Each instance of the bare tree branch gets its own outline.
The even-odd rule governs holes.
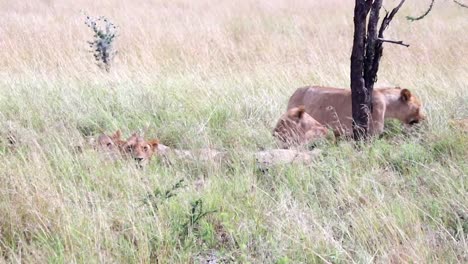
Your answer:
[[[411,45],[403,43],[403,41],[387,40],[388,39],[378,38],[378,40],[382,42],[386,42],[394,44],[402,45],[403,46],[408,47]]]
[[[386,14],[382,22],[381,26],[379,30],[379,38],[383,38],[383,33],[386,29],[395,15],[399,10],[405,1],[406,0],[401,0],[401,1],[398,6],[395,7],[391,12]]]
[[[468,5],[462,3],[456,0],[453,0],[453,2],[454,2],[460,6],[466,8],[468,8]]]
[[[427,10],[421,15],[417,17],[410,16],[406,16],[407,20],[411,21],[411,22],[423,19],[425,17],[431,12],[435,2],[435,0],[432,0]],[[452,0],[453,2],[462,7],[467,8],[468,8],[468,5],[461,2],[457,0]]]
[[[390,13],[389,18],[389,22],[393,19],[394,15],[398,12],[402,5],[404,4],[405,0],[401,0],[401,1],[398,6],[395,7]]]
[[[375,45],[374,58],[372,62],[371,71],[368,76],[368,78],[371,78],[371,81],[376,82],[378,77],[377,76],[377,72],[378,74],[380,60],[382,56],[383,52],[383,48],[382,41],[379,41],[375,43]],[[383,19],[380,27],[377,39],[384,39],[383,33],[386,30],[390,23],[393,18],[399,10],[405,1],[406,0],[401,0],[399,4],[390,12],[386,11],[386,14]]]
[[[429,7],[426,11],[425,13],[418,17],[406,16],[407,19],[412,22],[415,21],[422,19],[430,13],[432,9],[435,2],[435,0],[432,0],[432,1]]]

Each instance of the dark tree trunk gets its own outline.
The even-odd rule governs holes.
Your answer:
[[[381,54],[377,49],[377,45],[382,44],[378,42],[378,33],[377,26],[379,19],[379,14],[382,4],[382,0],[375,0],[372,5],[371,9],[368,23],[367,38],[367,43],[365,59],[364,74],[365,86],[367,90],[366,101],[366,105],[372,114],[373,107],[372,100],[374,84],[376,81],[376,73],[378,72],[373,70],[378,68],[379,56],[380,58]],[[374,65],[374,62],[377,62],[377,65]]]
[[[365,82],[363,74],[364,72],[365,47],[366,41],[366,19],[369,9],[369,1],[361,0],[356,0],[354,12],[354,30],[353,45],[351,59],[351,70],[350,74],[351,80],[352,107],[353,129],[354,138],[359,139],[368,134],[368,110],[367,99],[368,93],[365,86]]]
[[[388,42],[408,46],[400,41],[392,41],[383,39],[383,34],[388,25],[405,1],[401,0],[400,4],[389,13],[387,13],[383,20],[379,30],[378,31],[379,14],[383,0],[355,0],[354,19],[354,32],[350,74],[351,84],[352,103],[353,135],[356,140],[367,138],[369,134],[369,129],[370,117],[373,109],[372,98],[374,83],[376,82],[380,59],[383,51],[382,42]],[[367,17],[370,12],[367,27],[366,26]]]

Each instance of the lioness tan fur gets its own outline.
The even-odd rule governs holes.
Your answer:
[[[318,139],[323,138],[326,136],[328,129],[318,122],[308,114],[305,112],[305,108],[303,105],[289,109],[279,120],[273,131],[273,135],[278,141],[279,145],[283,148],[288,148],[294,146],[298,146],[310,143]]]
[[[124,155],[132,158],[137,161],[139,166],[143,166],[147,164],[151,159],[153,155],[157,152],[159,141],[156,139],[154,139],[147,141],[141,136],[135,133],[121,146],[121,151]]]
[[[112,135],[102,134],[98,136],[96,144],[96,149],[107,152],[118,152],[121,145],[122,145],[126,142],[125,141],[121,139],[121,132],[122,131],[118,130]]]
[[[312,86],[297,89],[290,98],[287,109],[289,110],[304,104],[306,112],[322,124],[333,129],[335,134],[344,135],[352,135],[352,126],[351,91],[347,89],[324,87]],[[425,118],[422,112],[422,102],[408,90],[409,89],[395,88],[387,88],[375,89],[373,93],[373,111],[370,117],[369,132],[373,135],[379,134],[383,132],[385,119],[397,119],[405,124],[412,125],[418,123]]]
[[[320,155],[322,151],[318,149],[315,149],[311,151],[302,151],[294,149],[274,149],[270,150],[267,150],[254,153],[254,156],[258,166],[263,169],[269,167],[278,165],[291,164],[300,164],[307,165],[311,164],[314,159]]]

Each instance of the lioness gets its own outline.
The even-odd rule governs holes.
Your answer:
[[[140,167],[146,165],[153,155],[157,150],[159,142],[157,139],[154,139],[147,141],[141,136],[135,133],[121,146],[121,152],[136,160]]]
[[[351,91],[347,89],[323,87],[312,86],[300,88],[295,91],[289,100],[287,110],[292,109],[301,105],[305,105],[305,111],[323,125],[327,126],[333,129],[336,134],[349,136],[352,135],[352,118]],[[369,131],[371,135],[377,135],[383,132],[384,126],[384,120],[393,118],[399,120],[405,124],[412,125],[418,123],[426,117],[422,114],[422,105],[420,100],[407,89],[397,88],[387,88],[375,89],[373,92],[373,110],[370,119]]]
[[[126,142],[125,141],[121,139],[121,131],[117,130],[113,135],[109,136],[106,134],[102,134],[98,136],[96,145],[95,145],[98,150],[109,152],[115,152],[119,151],[120,146],[124,144]]]
[[[318,122],[307,113],[305,111],[305,105],[300,106],[289,109],[279,120],[273,131],[273,135],[278,141],[281,147],[284,148],[306,144],[318,139],[326,136],[328,129]]]

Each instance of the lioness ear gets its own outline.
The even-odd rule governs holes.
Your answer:
[[[305,106],[303,105],[301,105],[298,107],[297,116],[299,119],[302,118],[303,115],[305,111]]]
[[[149,140],[148,143],[152,148],[154,150],[156,150],[158,146],[159,142],[159,140],[155,139],[151,139],[153,140]]]
[[[112,139],[117,140],[121,138],[121,132],[122,131],[118,130],[111,136]]]
[[[403,102],[406,102],[410,100],[411,96],[411,92],[407,89],[402,89],[400,95],[402,96],[400,97]]]

